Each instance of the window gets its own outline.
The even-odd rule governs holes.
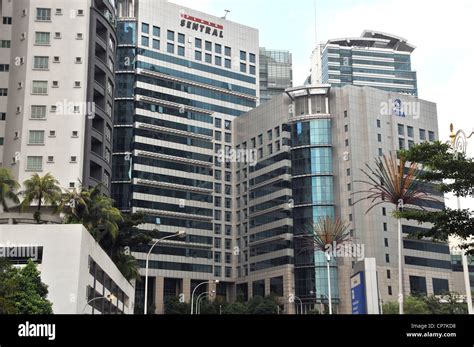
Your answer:
[[[382,214],[383,216],[387,216],[386,209],[384,206],[382,209]]]
[[[269,144],[267,147],[267,151],[268,155],[272,155],[273,153],[273,148],[272,144]]]
[[[408,126],[407,129],[407,133],[408,137],[413,138],[414,136],[414,128],[410,126]]]
[[[400,138],[399,141],[399,149],[401,150],[405,149],[405,140]]]
[[[206,53],[205,56],[205,62],[211,64],[212,62],[212,55],[208,53]]]
[[[267,131],[267,137],[268,141],[272,141],[273,139],[273,132],[274,131],[271,130]]]
[[[227,143],[231,143],[232,139],[232,134],[230,133],[225,133],[225,142]]]
[[[351,169],[350,168],[346,170],[346,174],[347,176],[351,176]]]
[[[443,279],[433,278],[432,281],[433,285],[433,289],[434,295],[441,295],[445,294],[449,292],[449,282],[447,279]]]
[[[77,161],[77,157],[75,156],[71,156],[70,159],[71,164],[72,163],[76,163]]]
[[[36,11],[36,20],[41,21],[50,21],[51,19],[51,9],[49,8],[37,8]]]
[[[405,135],[404,126],[405,125],[399,124],[398,125],[398,133],[400,136],[404,136]]]
[[[174,44],[170,43],[168,43],[167,46],[167,52],[173,54],[174,54]]]
[[[427,293],[426,279],[425,277],[413,276],[409,276],[410,288],[410,293],[413,294],[417,294],[426,295]]]
[[[247,53],[244,51],[240,51],[240,60],[245,60],[243,61],[247,60]]]
[[[77,15],[79,16],[83,16],[84,14],[84,10],[80,9],[78,10],[77,11]]]
[[[377,128],[381,128],[381,122],[378,118],[377,121]]]
[[[142,23],[142,33],[150,34],[149,33],[149,24],[145,23]]]
[[[218,54],[222,54],[222,45],[220,44],[215,44],[215,53]]]
[[[83,34],[81,33],[77,33],[76,36],[77,41],[78,40],[82,40],[83,38]]]
[[[248,72],[247,71],[247,65],[244,63],[240,63],[240,71],[244,73]]]
[[[172,31],[168,30],[167,33],[167,39],[171,41],[174,41],[175,39],[175,35],[174,31]]]
[[[225,46],[225,55],[230,57],[231,55],[232,50],[231,49],[230,47]]]
[[[259,146],[263,145],[263,135],[262,134],[258,136],[258,142]]]
[[[50,33],[48,32],[36,32],[35,35],[35,44],[40,45],[49,45],[50,43]]]
[[[231,130],[231,128],[232,122],[227,120],[225,120],[224,125],[225,129],[227,130]]]
[[[61,37],[61,32],[55,32],[55,39],[60,39]]]
[[[4,144],[4,138],[2,137],[0,137],[0,146],[3,146]]]
[[[181,46],[178,46],[178,55],[181,56],[185,56],[185,47]]]
[[[9,70],[9,64],[0,64],[0,72],[8,72]]]
[[[29,141],[28,143],[32,145],[43,145],[44,143],[44,131],[31,130],[33,131],[29,131]]]
[[[413,140],[408,140],[408,147],[410,150],[413,146],[414,147],[415,144]]]
[[[56,135],[56,131],[52,130],[49,132],[49,137],[55,137]]]
[[[255,54],[251,53],[249,53],[249,61],[252,63],[256,63],[256,58]]]
[[[218,128],[222,128],[222,120],[218,118],[215,118],[214,121],[215,127]]]
[[[212,51],[212,42],[208,41],[205,41],[205,50],[208,51]]]
[[[9,40],[0,40],[0,48],[10,48],[11,46],[11,41]]]
[[[348,116],[348,111],[346,111],[348,110],[344,111],[344,118],[347,118]]]
[[[214,232],[216,235],[220,235],[221,233],[221,224],[215,224],[214,227]]]
[[[388,227],[387,223],[383,223],[383,231],[386,232],[388,231]]]
[[[389,242],[387,238],[385,238],[384,241],[384,245],[385,247],[389,247]]]
[[[12,23],[12,17],[3,17],[3,24],[6,25],[11,25]]]
[[[225,67],[230,69],[231,67],[231,60],[229,59],[225,59]]]
[[[8,89],[6,88],[0,88],[0,96],[7,96],[8,94]]]
[[[202,52],[198,51],[195,51],[195,59],[199,61],[203,60],[202,59]]]
[[[383,155],[383,149],[382,148],[378,148],[378,154],[381,158]]]
[[[35,94],[47,94],[48,90],[47,91],[47,86],[48,82],[46,81],[33,81],[32,86],[32,93]]]
[[[82,57],[76,57],[76,62],[75,60],[76,64],[81,64],[82,62]],[[59,58],[58,56],[57,58]]]
[[[152,42],[152,48],[158,50],[160,49],[160,41],[155,39],[153,39]]]
[[[349,131],[349,126],[347,125],[344,126],[344,131],[347,132]]]
[[[421,141],[426,141],[426,130],[423,129],[419,129],[419,136]]]
[[[202,39],[196,38],[195,41],[195,48],[200,49],[202,49]]]
[[[73,138],[77,138],[78,136],[78,131],[72,131],[72,136]]]
[[[215,65],[220,66],[222,65],[222,58],[217,56],[215,58]]]
[[[160,37],[160,33],[161,35],[160,31],[161,31],[159,27],[155,26],[153,26],[153,36]]]
[[[6,119],[6,113],[5,112],[1,112],[0,115],[0,121],[5,121]]]
[[[149,38],[146,36],[142,36],[141,38],[141,42],[142,46],[144,46],[148,47],[149,45]]]
[[[53,62],[55,63],[59,63],[60,61],[60,57],[58,56],[54,56],[53,58]],[[77,57],[76,59],[76,63],[78,63],[77,61]]]
[[[62,15],[62,9],[60,8],[56,8],[56,10],[55,14],[58,15]]]
[[[385,258],[386,263],[390,263],[390,256],[391,255],[387,254],[386,253]]]
[[[42,171],[42,159],[44,159],[40,156],[28,156],[27,159],[27,166],[26,170],[31,171]]]
[[[349,145],[349,139],[346,139],[345,142],[345,146],[348,147]]]
[[[58,88],[59,86],[59,81],[52,81],[52,88]]]
[[[178,43],[183,44],[185,44],[185,35],[181,33],[178,33]]]
[[[428,137],[430,142],[434,142],[435,140],[435,133],[431,131],[428,132]]]
[[[40,105],[32,105],[31,108],[31,118],[34,119],[45,119],[46,117],[46,106]]]

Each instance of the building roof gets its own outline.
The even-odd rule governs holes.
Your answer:
[[[404,52],[412,53],[417,47],[409,43],[407,39],[391,34],[373,30],[364,30],[360,37],[351,37],[334,39],[328,40],[327,44],[335,44],[340,46],[353,47],[375,48],[390,49],[397,51]]]

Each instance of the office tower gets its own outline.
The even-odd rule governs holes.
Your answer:
[[[359,249],[360,258],[376,258],[379,291],[382,302],[397,301],[398,265],[397,221],[391,216],[394,206],[384,204],[366,214],[370,206],[369,200],[354,204],[358,197],[352,194],[365,188],[358,181],[364,179],[361,169],[365,168],[365,164],[374,165],[376,157],[425,141],[433,142],[438,138],[436,105],[413,97],[366,87],[347,86],[340,88],[321,85],[288,89],[286,93],[244,115],[235,121],[236,149],[257,150],[257,166],[246,164],[237,168],[237,225],[238,238],[242,255],[238,260],[237,294],[247,296],[277,293],[285,303],[285,312],[300,311],[298,298],[303,301],[303,310],[319,309],[321,304],[326,304],[328,295],[326,260],[324,253],[309,250],[299,236],[307,233],[305,226],[325,217],[337,217],[349,224],[349,231]],[[417,293],[431,294],[454,288],[448,244],[414,239],[408,237],[431,227],[403,220],[404,294]],[[337,313],[351,313],[351,295],[350,280],[357,258],[351,257],[332,259],[330,270],[333,306]],[[426,202],[428,208],[441,209],[444,205],[443,196],[427,185],[425,189],[440,202]],[[287,301],[295,296],[293,308]]]
[[[113,196],[122,211],[146,212],[147,223],[142,228],[159,230],[163,237],[184,230],[187,234],[185,240],[163,242],[156,247],[151,257],[149,274],[150,278],[149,303],[154,304],[157,312],[163,313],[165,299],[183,294],[186,301],[190,301],[191,292],[203,281],[221,280],[216,289],[218,299],[231,300],[234,296],[236,273],[235,223],[233,203],[235,172],[233,163],[224,163],[219,157],[220,151],[231,147],[233,142],[233,120],[255,106],[259,97],[258,82],[258,30],[161,0],[117,1],[118,18],[118,35],[116,112],[114,121]],[[133,250],[143,269],[149,247]],[[137,284],[137,305],[143,303],[144,285],[144,281]],[[206,286],[200,286],[197,293],[206,292]]]
[[[112,146],[112,122],[116,39],[115,28],[115,7],[109,0],[54,1],[34,0],[19,0],[14,2],[2,1],[3,8],[12,6],[11,27],[10,69],[8,87],[8,105],[6,115],[3,167],[10,169],[17,180],[23,182],[36,172],[42,175],[50,172],[65,189],[79,187],[79,182],[86,187],[103,183],[107,193],[110,189]],[[2,30],[2,35],[9,33]]]
[[[383,90],[417,96],[418,92],[417,85],[417,75],[411,66],[411,55],[416,48],[405,39],[391,34],[368,30],[365,30],[360,37],[335,39],[328,40],[326,44],[318,45],[314,51],[311,60],[312,65],[311,74],[312,84],[326,83],[334,87],[350,84],[358,86],[369,86]]]
[[[288,51],[267,49],[261,46],[260,51],[260,103],[262,104],[285,91],[284,90],[293,86],[292,59],[292,54]]]
[[[10,57],[12,17],[12,2],[4,0],[0,0],[0,17],[2,21],[0,24],[0,166],[2,165],[3,159],[3,151],[5,143],[5,124],[7,113],[8,82],[9,78],[10,62]]]

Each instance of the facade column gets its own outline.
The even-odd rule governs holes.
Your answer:
[[[186,303],[190,303],[191,301],[191,279],[189,278],[184,278],[183,281],[183,290],[182,294],[184,294],[184,298]]]
[[[160,315],[164,314],[164,278],[162,277],[156,277],[155,280],[155,313]]]

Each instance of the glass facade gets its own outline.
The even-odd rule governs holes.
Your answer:
[[[284,92],[284,90],[293,86],[292,55],[289,51],[273,50],[269,50],[265,48],[260,48],[260,100],[262,104],[268,101]],[[250,59],[252,60],[252,55]]]
[[[293,149],[291,153],[293,179],[292,183],[295,208],[293,213],[294,236],[307,234],[309,228],[321,218],[329,217],[335,218],[332,135],[332,119],[316,119],[305,122],[297,122],[291,126],[291,144]],[[295,280],[296,296],[318,303],[327,303],[328,295],[326,257],[323,252],[306,249],[306,244],[296,237],[294,244],[295,252]],[[332,259],[330,271],[333,303],[337,303],[339,299],[336,259]],[[310,113],[308,97],[300,97],[295,100],[297,115],[306,115]]]

